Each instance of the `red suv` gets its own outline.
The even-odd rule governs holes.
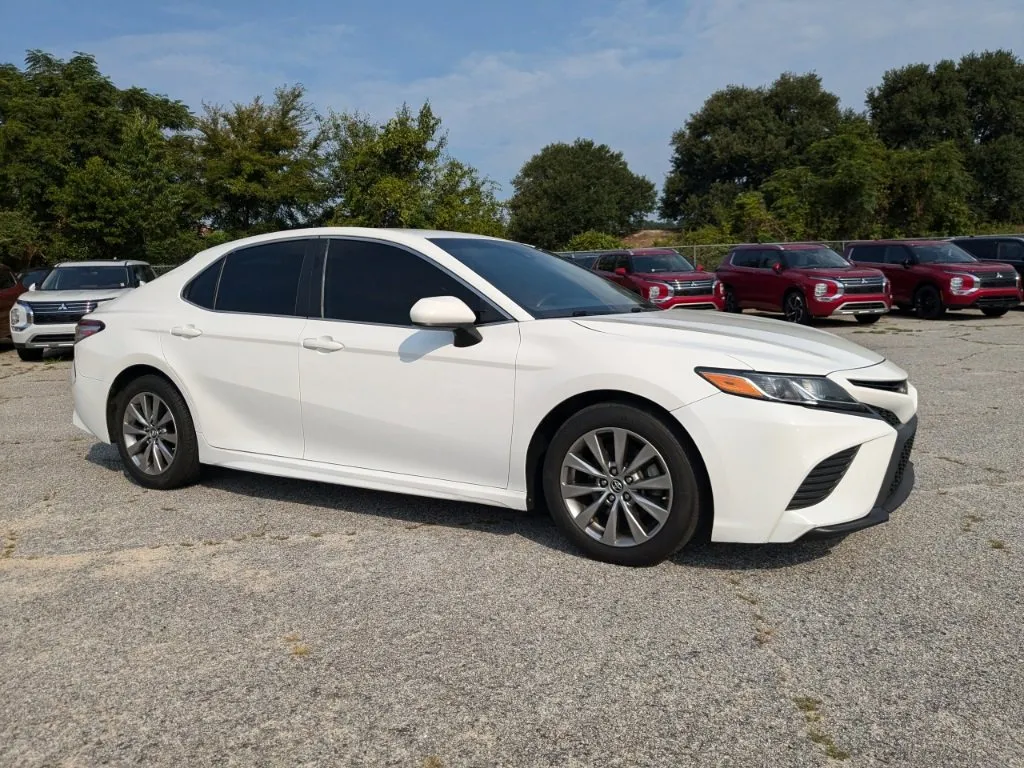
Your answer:
[[[939,319],[947,310],[980,309],[986,316],[999,317],[1023,301],[1020,276],[1012,265],[978,260],[954,243],[941,240],[887,240],[849,243],[846,247],[846,257],[855,264],[876,267],[882,270],[892,283],[893,302],[900,307],[914,308],[919,316],[926,319]]]
[[[822,244],[750,244],[733,247],[716,272],[724,288],[726,312],[741,312],[747,308],[783,313],[788,321],[808,324],[812,319],[843,315],[853,315],[859,323],[872,324],[891,309],[889,282],[881,270],[856,268],[836,252]]]
[[[600,256],[591,269],[609,280],[640,295],[663,309],[690,308],[724,310],[724,296],[721,285],[714,275],[692,265],[673,249],[643,248],[606,253]]]
[[[8,314],[18,298],[25,290],[11,270],[4,265],[0,263],[0,314],[0,338],[7,338],[10,334],[10,325],[8,321]]]

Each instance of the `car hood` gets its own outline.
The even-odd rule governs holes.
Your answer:
[[[46,302],[64,302],[95,301],[113,299],[121,296],[132,289],[127,287],[122,289],[99,289],[77,290],[47,291],[38,290],[24,293],[19,297],[19,301],[31,304]]]
[[[653,281],[686,281],[715,280],[715,275],[711,272],[688,271],[686,272],[678,272],[634,273],[634,277],[641,279]]]
[[[879,277],[883,275],[879,270],[868,268],[797,268],[792,271],[813,278],[844,279],[855,278]]]
[[[992,274],[1000,272],[1012,276],[1016,271],[1015,267],[1009,264],[987,261],[985,262],[951,263],[922,265],[945,273]]]
[[[624,337],[662,347],[682,347],[696,354],[705,348],[711,360],[717,355],[726,355],[737,361],[737,367],[779,373],[820,375],[872,366],[884,361],[884,356],[828,332],[775,319],[722,313],[692,312],[693,316],[681,317],[685,313],[660,311],[623,315],[612,315],[576,319],[578,324],[593,331]]]

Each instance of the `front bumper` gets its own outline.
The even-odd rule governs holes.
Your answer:
[[[891,296],[884,293],[877,294],[851,294],[845,295],[837,301],[828,302],[817,300],[812,297],[808,298],[808,308],[814,317],[848,316],[862,314],[868,315],[877,314],[887,314],[891,309]]]
[[[956,295],[947,290],[942,291],[943,302],[947,308],[952,310],[971,309],[1011,309],[1018,306],[1024,299],[1020,291],[1009,288],[991,288],[989,289],[981,289],[968,295]]]
[[[676,296],[658,305],[663,309],[707,309],[711,310],[724,311],[724,300],[716,295],[710,295],[688,296]]]
[[[74,339],[77,322],[56,324],[32,325],[22,331],[11,329],[11,340],[16,348],[41,349],[62,349],[71,348],[74,344]]]
[[[918,420],[916,415],[907,423],[896,427],[897,436],[890,461],[883,479],[881,489],[873,507],[864,517],[844,523],[816,527],[804,534],[803,538],[826,538],[845,534],[887,522],[891,514],[904,503],[912,492],[915,482],[915,474],[914,465],[910,458],[917,429]]]

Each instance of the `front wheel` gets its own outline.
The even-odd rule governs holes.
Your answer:
[[[724,291],[724,311],[730,313],[741,313],[743,311],[732,287],[726,287]]]
[[[1004,316],[1008,312],[1008,308],[1000,308],[991,307],[987,308],[982,308],[982,311],[985,316],[990,317],[996,318]]]
[[[805,298],[799,291],[793,290],[786,294],[783,305],[783,313],[787,321],[799,324],[810,324],[811,318]]]
[[[627,566],[649,566],[658,564],[683,547],[693,536],[700,518],[701,493],[694,461],[670,429],[660,419],[640,409],[620,404],[600,404],[584,409],[567,420],[552,438],[543,466],[543,486],[548,507],[557,525],[575,545],[596,560]]]
[[[915,295],[915,309],[918,316],[924,319],[933,320],[942,318],[946,312],[946,308],[943,303],[940,292],[934,286],[926,285],[918,289]]]
[[[20,360],[27,362],[37,362],[43,360],[44,351],[43,349],[35,348],[18,348],[17,353]]]
[[[876,323],[881,319],[881,315],[877,314],[859,314],[854,316],[857,322],[864,325],[868,325]]]
[[[117,395],[112,426],[118,449],[127,472],[140,486],[160,490],[168,490],[192,484],[198,479],[200,471],[197,439],[192,418],[183,397],[167,380],[155,375],[146,375],[131,382]]]

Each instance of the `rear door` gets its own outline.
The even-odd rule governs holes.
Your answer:
[[[725,260],[726,269],[722,271],[723,280],[727,286],[731,287],[736,298],[742,308],[750,308],[754,306],[753,299],[756,292],[756,268],[759,258],[759,251],[750,249],[734,250]]]
[[[914,293],[921,278],[927,274],[927,269],[916,265],[916,259],[909,247],[901,244],[889,244],[884,247],[884,262],[881,266],[883,272],[890,280],[894,301],[902,305],[912,305],[914,300]]]
[[[773,249],[765,249],[760,252],[758,286],[758,298],[762,305],[762,308],[773,311],[782,311],[783,299],[787,289],[793,285],[785,274],[786,264],[783,252]],[[775,264],[782,265],[783,272],[775,272]]]
[[[0,264],[0,313],[4,313],[0,317],[0,323],[3,323],[3,327],[0,327],[0,333],[7,337],[10,327],[6,317],[8,313],[18,297],[23,291],[22,287],[18,284],[12,271],[4,266]]]
[[[298,364],[300,341],[305,326],[312,260],[325,243],[322,239],[300,238],[272,242],[236,249],[203,271],[186,286],[183,298],[169,318],[162,344],[166,360],[186,383],[196,411],[197,425],[206,441],[214,448],[301,459],[303,446]]]

